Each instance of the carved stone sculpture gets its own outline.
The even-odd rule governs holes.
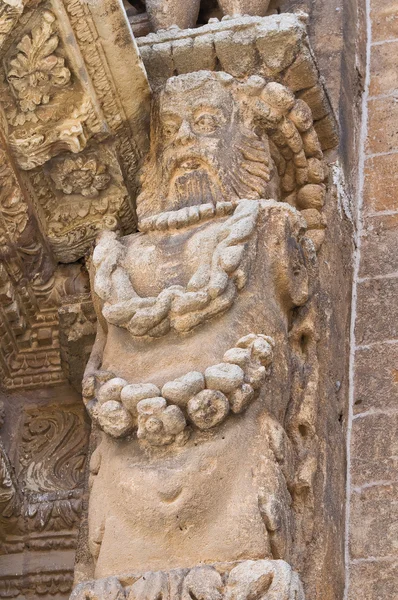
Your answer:
[[[251,586],[271,586],[270,569],[291,569],[282,561],[296,562],[305,506],[296,504],[296,494],[313,475],[317,458],[306,452],[306,475],[297,452],[297,415],[292,408],[292,396],[299,402],[291,371],[296,350],[289,335],[298,310],[310,297],[315,250],[312,241],[305,236],[306,222],[295,207],[280,201],[286,194],[283,178],[299,173],[297,197],[303,197],[302,208],[320,209],[325,191],[322,157],[308,106],[283,85],[252,76],[243,83],[222,72],[203,71],[171,78],[154,100],[150,152],[142,174],[142,190],[137,202],[140,233],[122,237],[116,232],[102,232],[93,255],[92,287],[100,327],[83,382],[83,398],[94,421],[105,433],[91,460],[89,523],[89,547],[95,562],[95,579],[134,572],[171,571],[167,574],[157,573],[150,580],[132,586],[128,598],[157,598],[174,569],[184,569],[185,582],[192,577],[198,587],[210,586],[211,591],[193,592],[195,598],[251,598]],[[229,578],[222,578],[214,565],[203,581],[196,565],[231,563]],[[302,598],[302,592],[290,592],[288,585],[281,598]],[[116,586],[111,595],[119,598],[125,593]],[[277,598],[271,588],[264,598]]]

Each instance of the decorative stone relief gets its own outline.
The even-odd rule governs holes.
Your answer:
[[[224,362],[208,367],[203,374],[197,371],[190,372],[173,381],[166,382],[161,390],[154,384],[129,384],[121,378],[114,377],[109,373],[101,373],[101,380],[108,379],[99,386],[97,379],[86,380],[83,392],[86,398],[97,396],[89,407],[92,415],[104,431],[115,438],[123,437],[130,433],[138,423],[137,437],[155,446],[167,445],[174,442],[185,443],[190,432],[187,427],[186,416],[192,425],[202,430],[208,430],[222,423],[230,411],[235,414],[243,412],[256,397],[266,378],[267,370],[272,361],[272,349],[274,345],[272,338],[262,335],[249,334],[237,342],[236,346],[227,351],[223,357]],[[90,395],[89,386],[93,389]]]
[[[76,157],[69,157],[57,162],[52,169],[50,173],[51,177],[55,184],[56,189],[61,191],[65,194],[77,193],[89,198],[95,198],[99,196],[100,192],[108,187],[111,178],[105,165],[99,162],[94,155],[84,156],[80,155]]]
[[[305,600],[299,574],[305,578],[308,564],[322,573],[324,558],[316,555],[314,523],[317,502],[314,480],[323,477],[322,441],[318,439],[319,378],[319,288],[317,252],[321,251],[326,229],[324,206],[328,196],[328,169],[322,153],[336,144],[335,123],[306,39],[304,16],[231,17],[185,32],[175,27],[141,38],[139,45],[153,91],[151,131],[148,157],[149,84],[127,22],[116,1],[88,3],[77,0],[53,0],[5,11],[13,22],[13,36],[0,37],[3,147],[0,168],[0,372],[6,389],[40,387],[69,382],[81,392],[99,442],[90,461],[88,535],[82,529],[79,560],[91,563],[78,573],[72,598],[224,599]],[[27,538],[31,552],[74,550],[82,505],[82,476],[87,447],[87,428],[78,406],[53,406],[26,410],[17,474],[0,446],[0,514],[14,527],[13,552],[22,552]],[[60,566],[52,575],[12,575],[0,589],[0,595],[65,594],[71,588],[72,572]],[[177,14],[155,0],[146,4],[155,29]],[[199,3],[175,4],[183,26],[196,25]],[[86,256],[96,237],[97,243],[91,258],[91,296],[83,261],[70,264]],[[269,2],[245,3],[249,14],[265,14]],[[225,13],[242,12],[243,2],[219,1]],[[7,531],[3,552],[11,552]]]
[[[323,150],[336,147],[338,140],[336,123],[324,89],[319,80],[318,70],[308,43],[306,31],[306,15],[286,13],[263,18],[246,16],[234,18],[228,17],[219,22],[212,22],[192,30],[171,29],[141,37],[137,41],[148,75],[152,88],[163,86],[168,78],[174,75],[203,70],[222,70],[237,78],[246,78],[252,75],[260,75],[268,81],[275,81],[288,87],[299,98],[305,101],[311,108],[315,128]]]
[[[76,529],[79,522],[84,468],[87,446],[87,430],[79,407],[71,407],[65,410],[53,408],[32,410],[26,413],[23,429],[20,456],[20,479],[23,483],[24,492],[27,504],[24,508],[28,529],[35,532],[46,531],[54,531]],[[47,540],[37,540],[38,547],[47,547]]]
[[[64,7],[50,1],[45,3],[2,5],[3,17],[0,41],[0,70],[2,147],[1,151],[0,230],[1,263],[0,270],[1,357],[0,368],[3,385],[9,389],[65,382],[60,355],[58,307],[63,303],[65,282],[74,278],[75,267],[67,275],[63,269],[56,270],[56,260],[72,262],[84,256],[99,230],[123,227],[126,232],[134,229],[135,218],[132,200],[137,185],[136,174],[147,139],[145,128],[147,104],[141,101],[149,97],[149,88],[134,41],[127,37],[123,57],[127,70],[141,87],[135,103],[124,97],[125,82],[111,73],[112,51],[104,43],[104,39],[111,40],[114,34],[104,35],[95,28],[104,22],[97,14],[100,4],[93,11],[79,1],[66,2]],[[127,22],[122,18],[117,31],[129,31]],[[118,5],[115,12],[119,19],[123,16]]]
[[[71,72],[65,65],[64,59],[56,54],[59,43],[59,37],[53,30],[53,24],[56,17],[49,11],[42,14],[41,22],[34,27],[30,33],[25,35],[17,45],[18,54],[10,60],[9,67],[6,74],[13,90],[17,97],[22,114],[17,115],[14,123],[23,125],[26,120],[38,120],[35,111],[38,106],[48,104],[55,89],[65,87],[71,79]]]
[[[75,549],[82,506],[83,482],[88,440],[88,428],[81,405],[69,404],[60,406],[46,405],[24,409],[20,445],[18,449],[19,463],[12,465],[0,441],[0,560],[2,567],[0,586],[0,597],[15,597],[28,592],[38,594],[68,594],[73,582],[69,553]],[[52,561],[50,567],[42,565],[44,553],[51,551]],[[27,571],[20,574],[20,559],[23,552]]]
[[[123,237],[117,232],[102,232],[92,258],[93,299],[100,326],[83,382],[83,398],[91,417],[104,434],[91,459],[91,470],[88,544],[95,564],[93,574],[96,579],[136,572],[198,568],[199,563],[232,562],[246,558],[282,560],[299,565],[308,540],[308,522],[312,513],[312,480],[317,469],[317,439],[312,429],[306,440],[307,450],[296,435],[303,422],[299,412],[302,390],[314,390],[305,397],[311,411],[317,412],[317,379],[298,376],[296,387],[289,373],[298,351],[288,332],[295,322],[299,331],[302,311],[313,309],[305,324],[316,320],[316,249],[298,209],[321,209],[326,190],[322,153],[308,106],[283,85],[253,76],[242,82],[223,72],[202,71],[170,78],[154,98],[151,149],[142,172],[142,189],[137,201],[139,233]],[[233,590],[222,591],[220,578],[218,597],[235,597]],[[316,374],[316,352],[310,357]],[[302,142],[308,133],[313,145]],[[153,574],[155,582],[167,576]],[[261,570],[261,560],[252,567]],[[251,593],[241,590],[236,597]],[[123,556],[116,550],[123,545]]]
[[[101,31],[105,21],[97,14],[102,10],[102,3],[90,8],[79,0],[66,1],[62,7],[51,1],[19,8],[19,19],[12,33],[0,50],[2,61],[0,76],[5,142],[19,168],[27,172],[20,175],[24,185],[28,188],[43,230],[57,259],[67,262],[82,258],[100,229],[120,225],[127,232],[134,230],[135,219],[133,201],[137,186],[137,171],[147,147],[147,130],[149,88],[139,55],[126,20],[116,0],[114,18],[120,20],[111,33]],[[116,59],[114,44],[108,44],[117,34],[126,39],[122,63],[141,89],[134,101],[126,97],[127,84],[125,78],[116,77],[111,71]]]
[[[6,41],[9,35],[17,23],[19,18],[22,14],[26,3],[21,0],[14,1],[12,0],[3,0],[0,5],[0,49]]]
[[[304,595],[301,583],[298,576],[286,562],[280,560],[274,561],[261,560],[253,561],[248,560],[235,564],[200,566],[190,569],[182,569],[165,572],[148,572],[141,576],[130,576],[123,584],[115,577],[84,583],[76,587],[71,596],[71,600],[84,600],[87,596],[100,599],[105,597],[111,600],[119,600],[126,598],[133,600],[140,600],[144,598],[151,600],[161,597],[165,600],[184,600],[190,598],[202,598],[206,600],[248,600],[252,598],[261,598],[265,600],[304,600]]]

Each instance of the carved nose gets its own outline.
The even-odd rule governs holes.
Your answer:
[[[177,139],[180,143],[185,144],[189,143],[193,139],[193,135],[192,131],[188,122],[184,120],[181,125],[178,131],[177,135]]]

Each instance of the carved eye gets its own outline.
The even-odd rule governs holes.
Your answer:
[[[163,126],[163,133],[165,137],[170,137],[174,135],[178,132],[179,126],[175,121],[166,121]]]
[[[201,113],[195,120],[194,126],[197,132],[202,133],[211,133],[215,131],[219,127],[219,123],[216,117],[212,114],[206,113]]]

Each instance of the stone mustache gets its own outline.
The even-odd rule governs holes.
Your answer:
[[[92,287],[99,322],[97,338],[85,374],[83,393],[88,412],[103,434],[91,461],[89,520],[89,547],[95,563],[95,581],[78,585],[74,597],[94,597],[231,599],[258,598],[291,600],[304,598],[300,580],[288,563],[293,564],[300,516],[294,509],[296,462],[294,446],[286,431],[293,384],[292,355],[289,333],[295,312],[309,300],[308,262],[315,259],[313,245],[305,236],[305,221],[294,206],[282,201],[281,181],[287,171],[308,169],[311,193],[323,194],[323,177],[311,181],[311,174],[322,166],[308,106],[282,85],[253,76],[241,83],[225,73],[203,71],[171,78],[153,102],[150,152],[142,173],[142,190],[137,202],[140,232],[124,237],[110,231],[102,233],[93,254]]]

